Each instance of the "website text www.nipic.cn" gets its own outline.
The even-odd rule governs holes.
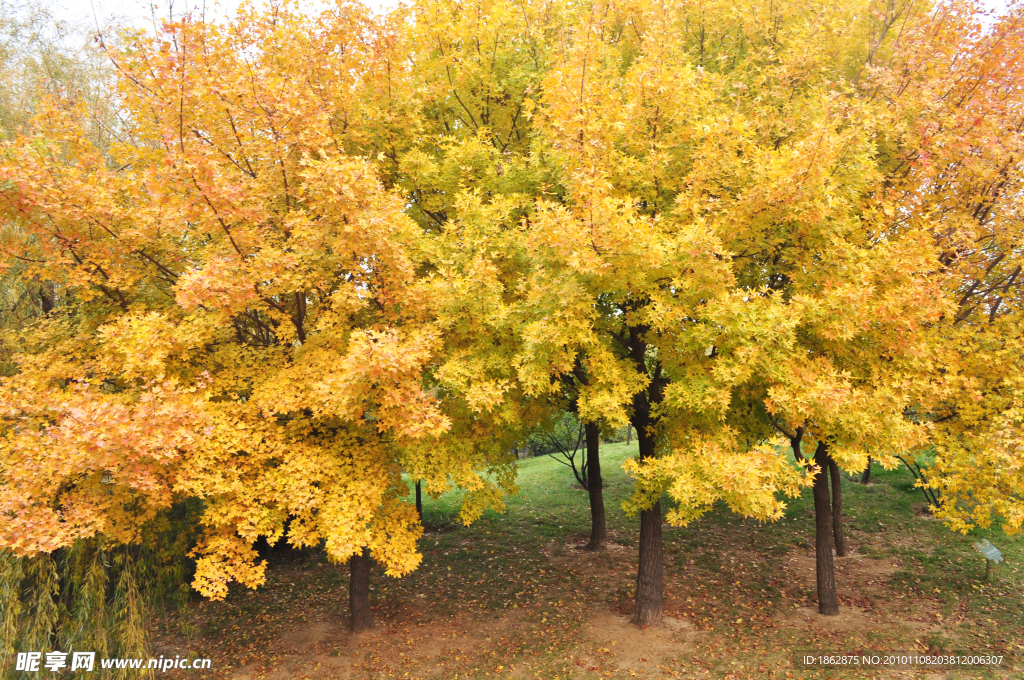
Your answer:
[[[19,652],[16,657],[15,671],[36,672],[45,671],[56,672],[65,670],[91,672],[97,669],[120,669],[157,670],[164,672],[174,669],[195,670],[202,670],[211,668],[211,660],[199,658],[191,659],[187,657],[131,658],[101,658],[97,660],[95,652],[64,652],[55,651],[47,653],[35,652]]]

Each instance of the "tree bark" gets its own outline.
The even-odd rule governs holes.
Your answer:
[[[420,522],[422,525],[423,519],[422,499],[421,482],[422,480],[417,480],[415,488],[416,499],[416,507],[419,517]]]
[[[54,300],[55,296],[45,283],[40,287],[40,299],[41,309],[44,316],[49,314],[54,309]]]
[[[844,520],[842,506],[842,478],[837,463],[829,455],[829,473],[831,481],[832,501],[831,511],[832,515],[833,534],[836,556],[841,557],[846,556],[846,551],[844,531]]]
[[[662,538],[660,500],[651,509],[641,511],[640,543],[639,552],[640,557],[638,570],[633,623],[640,626],[651,626],[660,625],[662,621],[663,577]]]
[[[588,478],[590,463],[590,455],[587,425],[581,422],[579,437],[583,444],[582,464],[579,475],[576,472],[575,463],[572,464],[574,474],[584,490],[589,492],[590,488]],[[598,466],[601,464],[598,459]],[[575,457],[575,449],[573,455]]]
[[[606,543],[606,520],[603,496],[603,484],[600,463],[599,441],[600,429],[598,423],[586,423],[585,428],[587,464],[587,481],[592,519],[592,527],[590,539],[585,549],[597,551],[605,549]]]
[[[353,633],[358,633],[372,628],[373,624],[369,601],[369,586],[370,556],[369,549],[364,547],[361,554],[354,555],[349,559],[350,571],[350,611],[351,617],[350,628]]]
[[[870,478],[872,460],[869,455],[867,465],[864,471],[860,480],[862,484],[866,484],[869,482]]]
[[[627,445],[630,445],[632,440],[632,426],[631,424],[627,424],[627,442],[626,440]]]
[[[639,561],[633,619],[633,623],[640,626],[654,626],[662,623],[663,586],[663,570],[661,516],[660,499],[650,509],[641,511],[640,518]],[[638,424],[637,433],[641,460],[655,456],[655,441],[646,428]]]
[[[829,466],[830,458],[827,451],[827,443],[819,442],[816,450],[814,462],[819,468],[814,480],[813,492],[816,523],[816,563],[817,593],[820,615],[838,615],[838,607],[833,556],[833,529],[829,490]]]

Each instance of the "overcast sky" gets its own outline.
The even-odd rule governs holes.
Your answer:
[[[158,21],[167,19],[170,13],[179,18],[189,9],[204,10],[204,0],[157,0],[153,3],[146,0],[50,0],[44,4],[49,5],[56,17],[81,29],[94,29],[97,24],[102,28],[114,23],[142,28],[152,27],[154,15]],[[206,15],[221,18],[234,13],[241,0],[205,0]],[[368,6],[379,9],[395,4],[395,0],[364,0]],[[301,5],[319,9],[326,3],[321,0],[300,0]]]
[[[223,17],[234,13],[241,0],[156,0],[154,8],[149,0],[64,0],[42,0],[51,7],[56,17],[81,29],[93,29],[98,25],[102,28],[114,23],[142,28],[152,28],[154,13],[158,21],[167,18],[170,11],[175,16],[180,16],[190,9],[202,9],[205,1],[206,15],[210,17]],[[381,9],[393,6],[398,0],[363,0],[372,8]],[[1007,0],[983,0],[982,4],[991,9],[1001,9],[1007,7]],[[313,8],[322,7],[328,0],[300,0],[301,5]]]

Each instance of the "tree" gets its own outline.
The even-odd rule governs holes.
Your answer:
[[[547,455],[570,468],[580,487],[588,492],[591,515],[591,534],[585,549],[597,551],[606,548],[607,533],[603,492],[603,482],[600,465],[600,426],[596,423],[583,423],[571,412],[556,412],[549,422],[543,424],[531,432],[527,440],[527,445],[534,455]],[[576,457],[582,451],[582,455],[578,468]],[[567,391],[574,388],[566,387]]]
[[[564,328],[554,346],[600,348],[634,371],[626,402],[640,441],[641,460],[630,468],[641,482],[634,507],[641,512],[641,560],[636,621],[657,621],[660,491],[669,490],[682,504],[670,520],[690,520],[721,492],[703,489],[686,467],[703,460],[717,474],[749,455],[762,475],[732,502],[770,515],[778,509],[757,494],[793,483],[791,475],[758,451],[773,426],[795,441],[800,427],[814,440],[822,614],[837,612],[829,544],[842,533],[841,487],[828,494],[828,475],[864,469],[869,451],[886,467],[928,443],[928,428],[909,416],[932,398],[945,346],[932,332],[951,312],[940,214],[919,211],[921,194],[894,189],[913,173],[920,121],[946,117],[907,89],[946,93],[927,69],[903,67],[918,58],[918,34],[938,43],[949,22],[912,4],[843,3],[806,12],[776,6],[735,8],[611,6],[590,9],[548,76],[536,123],[562,170],[567,200],[527,218],[546,277],[535,287],[560,300],[545,311]],[[963,165],[973,153],[949,140],[939,144]],[[986,79],[979,75],[961,80],[959,72],[947,81],[970,92]],[[999,296],[1012,280],[1012,267],[996,282]],[[1008,54],[1001,48],[988,58],[992,66]],[[977,65],[951,52],[950,63]],[[668,440],[689,443],[668,454]],[[939,185],[914,179],[919,190]],[[1006,33],[983,42],[998,46]],[[721,455],[735,445],[741,455]],[[609,406],[606,417],[622,417]]]
[[[738,270],[743,304],[721,305],[720,327],[728,333],[708,343],[723,362],[718,374],[738,377],[764,407],[764,415],[790,439],[799,457],[802,436],[815,440],[819,612],[837,613],[830,544],[842,535],[839,469],[863,471],[870,453],[888,468],[934,444],[970,398],[958,389],[984,381],[980,365],[968,370],[963,334],[955,341],[957,320],[980,306],[991,315],[1014,284],[1015,264],[995,276],[986,288],[976,276],[1006,259],[977,244],[1005,238],[986,221],[996,194],[1000,196],[1019,137],[996,130],[1019,121],[1017,79],[1020,21],[1015,12],[986,35],[968,5],[953,4],[932,15],[910,4],[889,6],[861,29],[851,19],[848,34],[868,36],[868,56],[832,57],[830,67],[815,60],[833,49],[846,49],[842,39],[824,52],[803,51],[787,72],[790,81],[808,84],[803,105],[795,95],[779,108],[788,125],[785,137],[761,142],[772,161],[734,167],[736,174],[720,170],[703,186],[714,201],[711,214],[731,225],[751,225],[748,235],[738,228],[726,245],[748,262]],[[957,484],[970,498],[1012,498],[1013,453],[1004,448],[986,468],[992,477],[960,467]],[[980,131],[973,108],[1001,112]],[[967,461],[941,453],[935,468],[949,470]],[[1004,329],[988,337],[1004,349],[1012,335]],[[988,359],[1003,372],[1013,351]],[[827,78],[827,89],[816,93],[810,82]],[[1009,392],[998,388],[985,394],[1004,400]],[[817,96],[825,96],[816,107],[805,106]],[[830,504],[827,475],[834,479]]]
[[[588,490],[588,473],[587,444],[585,437],[585,426],[570,413],[556,414],[550,423],[546,423],[529,434],[526,444],[533,455],[545,455],[570,468],[578,484],[583,490]],[[578,468],[576,457],[582,450],[582,454]]]
[[[580,423],[581,443],[585,444],[585,464],[584,468],[586,483],[582,485],[588,492],[591,515],[591,535],[585,548],[594,551],[605,550],[607,539],[606,517],[603,494],[603,481],[600,462],[600,442],[601,428],[599,422]],[[571,410],[575,415],[579,410],[580,390],[589,383],[589,376],[583,368],[582,362],[577,361],[572,373],[561,375],[562,391],[568,396]]]
[[[815,485],[820,611],[837,612],[830,545],[842,536],[840,471],[863,471],[869,452],[885,467],[934,446],[933,484],[950,500],[940,510],[958,529],[1000,517],[1010,531],[1021,526],[1020,434],[1018,364],[1020,134],[1020,65],[1020,10],[985,31],[955,2],[931,14],[913,3],[666,5],[640,0],[599,4],[421,1],[376,20],[357,4],[342,4],[310,20],[288,7],[241,11],[238,21],[217,26],[183,19],[155,37],[129,36],[125,49],[112,52],[123,122],[101,142],[84,132],[94,106],[87,98],[47,99],[24,135],[2,146],[0,205],[8,221],[0,263],[36,292],[45,317],[21,332],[0,395],[0,484],[17,491],[0,500],[0,546],[34,555],[95,535],[131,544],[151,518],[179,498],[203,501],[196,588],[221,598],[232,579],[254,587],[264,578],[251,544],[258,538],[324,545],[332,559],[350,562],[352,628],[369,626],[369,559],[396,576],[416,567],[420,524],[402,471],[437,495],[453,484],[466,489],[465,522],[514,487],[508,446],[568,403],[588,433],[588,487],[598,492],[597,424],[636,427],[640,456],[626,465],[636,484],[625,509],[640,516],[636,624],[655,625],[661,618],[662,499],[672,498],[668,522],[685,525],[720,501],[744,516],[777,519],[787,494]],[[787,440],[799,459],[795,468],[780,451]],[[595,548],[600,522],[593,497]]]
[[[606,517],[603,490],[604,485],[600,459],[600,427],[598,423],[585,423],[585,442],[587,449],[587,465],[588,481],[587,488],[591,513],[591,534],[585,548],[594,551],[605,550],[607,542],[607,534]]]
[[[463,516],[470,519],[501,492],[486,471],[503,465],[495,451],[441,436],[460,429],[426,390],[426,373],[441,345],[429,302],[415,282],[420,228],[405,216],[403,202],[383,189],[371,164],[345,150],[363,143],[355,88],[373,89],[377,54],[373,26],[362,9],[347,4],[312,20],[278,6],[261,13],[244,8],[236,21],[220,27],[184,19],[156,37],[136,36],[123,52],[110,53],[118,72],[126,124],[122,142],[106,157],[81,134],[87,103],[46,102],[27,136],[5,144],[0,172],[4,215],[22,227],[4,241],[5,263],[26,262],[26,275],[59,285],[67,298],[59,314],[32,327],[1,394],[5,443],[0,472],[5,488],[0,546],[25,554],[49,551],[97,533],[119,542],[136,542],[144,522],[179,497],[203,500],[195,588],[219,599],[233,580],[255,588],[265,577],[252,544],[260,536],[301,546],[323,543],[331,559],[351,562],[352,628],[369,626],[368,571],[371,556],[393,577],[414,569],[420,560],[415,544],[422,531],[401,476],[403,467],[423,477],[435,493],[454,482],[470,490]]]
[[[944,287],[952,308],[932,330],[936,355],[933,388],[915,415],[931,425],[930,444],[919,452],[930,462],[918,481],[936,515],[957,531],[999,523],[1009,534],[1020,530],[1024,521],[1024,477],[1021,466],[1024,437],[1020,418],[1021,318],[1021,202],[1024,185],[1024,152],[1021,80],[1024,75],[1024,17],[1020,3],[1011,3],[1000,16],[981,17],[972,3],[952,1],[907,36],[906,50],[890,76],[878,81],[879,94],[895,102],[907,148],[891,188],[909,207],[904,220],[934,220],[933,235],[945,276]],[[919,472],[920,458],[909,457],[907,466]]]
[[[187,539],[192,533],[187,504],[176,504],[147,524],[142,545],[119,545],[100,536],[78,540],[51,552],[22,557],[9,550],[0,550],[0,589],[6,594],[0,612],[0,655],[12,660],[16,651],[86,647],[111,656],[145,656],[148,639],[148,603],[157,600],[182,605],[187,599],[188,585],[177,581],[186,565]],[[103,53],[85,32],[61,23],[43,7],[20,3],[4,3],[0,8],[0,129],[7,140],[30,132],[31,120],[45,99],[53,99],[68,107],[86,101],[91,118],[81,121],[81,131],[102,154],[108,152],[120,129],[112,70]],[[63,308],[68,300],[58,282],[26,275],[27,262],[8,259],[0,277],[0,375],[10,375],[18,370],[13,356],[26,350],[23,342],[33,336],[26,331],[41,319],[74,312]],[[24,236],[20,223],[5,220],[0,229],[11,238]],[[126,672],[112,672],[111,677],[124,677]]]
[[[949,320],[952,290],[973,300],[964,310],[1009,311],[1020,274],[992,226],[1009,224],[1015,198],[1017,126],[1017,9],[989,33],[974,19],[970,3],[949,3],[933,14],[923,4],[855,2],[808,9],[805,5],[662,7],[647,3],[482,5],[474,13],[446,3],[423,3],[413,7],[412,72],[430,87],[415,128],[430,135],[388,137],[404,144],[386,174],[407,190],[413,214],[437,236],[434,263],[440,281],[475,300],[446,308],[447,328],[460,331],[462,355],[445,369],[484,411],[508,403],[517,388],[530,399],[560,391],[579,363],[595,381],[582,394],[580,417],[642,421],[641,457],[657,470],[655,449],[686,437],[760,447],[778,419],[788,432],[805,422],[828,446],[834,469],[863,470],[870,445],[904,455],[921,449],[926,431],[906,415],[951,401],[939,373],[952,335],[939,320]],[[971,453],[940,457],[951,485],[987,496],[980,506],[1009,517],[1013,503],[996,508],[995,499],[1015,497],[1017,484],[1009,451],[983,465],[988,477],[971,490]],[[658,481],[637,508],[655,536],[654,499],[669,479],[651,472]],[[959,366],[976,346],[961,320]],[[981,363],[964,373],[961,395],[972,395]],[[1005,333],[993,333],[992,351],[1006,352]],[[794,401],[779,412],[770,389]],[[983,229],[959,227],[981,217]],[[957,215],[953,229],[944,227],[946,215]],[[841,512],[831,533],[841,536]]]
[[[674,161],[668,149],[678,149],[680,168],[691,162],[689,143],[674,143],[675,136],[692,134],[685,117],[693,110],[694,74],[671,27],[678,18],[672,9],[645,7],[633,16],[629,7],[589,7],[569,39],[563,40],[556,64],[545,82],[543,104],[535,114],[545,154],[556,159],[567,194],[563,202],[545,201],[523,223],[523,237],[534,260],[526,281],[528,311],[532,388],[539,391],[578,355],[592,379],[580,398],[580,418],[632,423],[637,431],[641,459],[630,467],[639,484],[629,508],[640,515],[640,561],[634,622],[644,626],[661,621],[661,492],[669,490],[681,504],[669,513],[670,522],[689,522],[722,497],[742,513],[770,519],[781,511],[774,492],[793,488],[800,480],[770,447],[738,438],[712,411],[720,396],[687,398],[700,393],[713,364],[701,326],[707,301],[728,292],[731,282],[728,258],[717,238],[672,205],[679,201],[680,185],[672,171],[653,168]],[[558,365],[546,360],[567,354],[570,360]],[[643,28],[634,22],[643,13]]]
[[[456,2],[414,2],[397,22],[413,28],[396,42],[393,64],[404,66],[390,70],[387,111],[405,111],[411,121],[400,129],[381,130],[391,151],[381,161],[383,175],[408,198],[409,214],[421,224],[431,243],[426,268],[445,341],[444,358],[432,376],[445,399],[462,401],[456,420],[481,428],[477,436],[504,436],[515,442],[575,407],[577,385],[585,372],[569,369],[538,391],[520,357],[532,340],[521,333],[528,322],[522,315],[520,280],[530,261],[517,232],[520,219],[534,210],[534,201],[548,190],[558,191],[552,165],[535,155],[531,105],[549,64],[548,52],[563,26],[571,20],[572,10],[562,2],[481,3],[471,8]],[[584,424],[586,448],[585,467],[576,469],[589,494],[593,522],[589,546],[598,550],[605,542],[604,511],[596,422]]]
[[[4,3],[0,10],[0,131],[4,137],[15,137],[37,112],[40,101],[47,97],[56,97],[71,102],[78,100],[88,101],[94,118],[83,122],[83,132],[101,149],[107,148],[117,127],[117,113],[113,105],[110,69],[101,52],[91,45],[88,37],[57,20],[45,8],[21,3]],[[0,277],[0,328],[18,329],[53,310],[59,293],[50,282],[43,282],[23,275],[23,264],[14,262]],[[3,371],[9,369],[9,355],[16,350],[8,338],[0,340]],[[0,229],[18,232],[19,225],[7,222]]]

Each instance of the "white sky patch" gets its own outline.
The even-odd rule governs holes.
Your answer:
[[[116,25],[147,29],[152,30],[155,20],[159,23],[170,16],[179,17],[191,9],[213,20],[221,20],[234,14],[242,0],[158,0],[154,3],[148,0],[39,0],[40,4],[48,7],[55,18],[66,23],[80,33],[93,33],[97,27],[104,29]],[[997,14],[1005,13],[1010,0],[981,0],[985,10]],[[362,0],[376,12],[385,11],[397,5],[399,0]],[[300,0],[300,6],[314,13],[332,3],[328,0]]]
[[[222,20],[235,14],[242,0],[162,0],[152,3],[147,0],[44,0],[40,3],[48,7],[55,18],[66,23],[81,32],[94,32],[97,27],[104,29],[117,25],[151,30],[156,22],[166,21],[170,17],[179,18],[189,11],[199,15],[204,15],[211,20]],[[300,6],[314,14],[332,3],[321,0],[300,0]],[[397,0],[363,0],[374,11],[386,11],[397,4]]]

